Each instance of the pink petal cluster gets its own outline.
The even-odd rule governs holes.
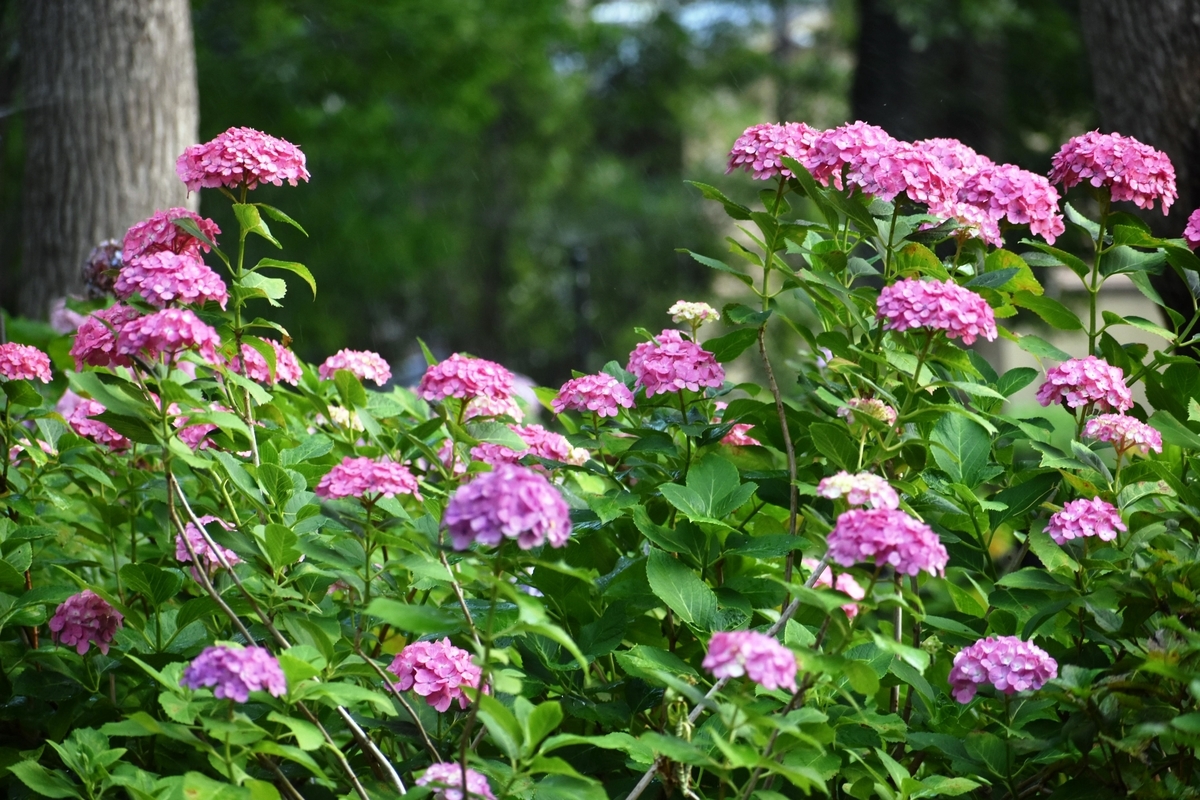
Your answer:
[[[564,436],[555,432],[546,430],[543,426],[535,424],[524,426],[510,424],[509,428],[520,437],[527,447],[524,451],[517,451],[500,444],[484,443],[471,448],[471,459],[494,465],[501,463],[514,463],[524,457],[530,455],[553,461],[578,465],[587,461],[587,450],[575,449]]]
[[[524,419],[524,413],[513,398],[509,397],[503,398],[494,398],[484,395],[469,398],[463,410],[463,420],[468,420],[481,417],[489,417],[508,416],[519,422]]]
[[[430,765],[416,782],[417,786],[428,786],[438,790],[433,793],[434,800],[464,800],[462,789],[463,768],[459,762],[438,762]],[[485,776],[469,767],[466,771],[467,781],[466,800],[496,800],[496,799]]]
[[[445,509],[443,524],[451,534],[455,550],[465,550],[474,542],[492,546],[499,545],[504,538],[516,539],[520,548],[527,550],[547,542],[554,547],[565,547],[572,530],[568,507],[562,496],[545,477],[535,471],[519,465],[499,464],[492,472],[484,473],[456,490]]]
[[[161,308],[173,303],[200,304],[209,301],[217,302],[224,310],[229,298],[226,286],[222,279],[196,256],[189,253],[179,254],[164,250],[146,254],[127,260],[117,276],[112,290],[119,299],[128,299],[138,293],[149,303]]]
[[[48,625],[55,641],[69,646],[74,645],[79,655],[84,655],[93,643],[106,656],[117,629],[123,626],[123,615],[117,611],[105,600],[90,590],[85,590],[68,598],[58,606]]]
[[[1155,200],[1160,200],[1164,215],[1177,198],[1175,169],[1166,154],[1135,139],[1117,134],[1101,134],[1097,130],[1069,139],[1052,158],[1050,181],[1068,188],[1086,181],[1094,187],[1109,187],[1113,201],[1133,201],[1139,208],[1148,209],[1153,207]]]
[[[347,370],[363,381],[370,380],[382,387],[391,377],[390,365],[379,355],[371,351],[357,351],[342,349],[325,360],[319,367],[318,372],[322,380],[332,379],[337,370]]]
[[[1047,371],[1047,379],[1038,390],[1037,401],[1045,407],[1055,403],[1064,403],[1070,409],[1082,408],[1094,404],[1094,409],[1100,412],[1129,410],[1133,405],[1132,395],[1125,383],[1123,371],[1094,356],[1089,355],[1083,358],[1071,359]]]
[[[792,177],[792,173],[783,164],[782,159],[787,156],[807,166],[805,162],[810,148],[818,132],[803,123],[785,123],[781,124],[759,124],[747,128],[734,144],[728,158],[726,175],[739,167],[753,173],[754,179],[765,180],[781,175],[786,178]]]
[[[1085,423],[1084,436],[1091,439],[1111,443],[1120,456],[1131,450],[1139,452],[1146,457],[1151,449],[1158,453],[1162,453],[1162,437],[1159,431],[1133,417],[1120,414],[1103,414],[1090,419]]]
[[[1188,247],[1193,250],[1200,248],[1200,207],[1192,212],[1187,221],[1183,235]]]
[[[651,342],[644,342],[636,346],[631,354],[626,369],[637,377],[635,388],[644,387],[648,398],[660,393],[680,391],[686,388],[696,392],[702,387],[718,388],[723,384],[725,376],[723,369],[712,354],[693,342],[684,339],[680,330],[666,329]]]
[[[176,533],[176,560],[182,563],[192,563],[192,557],[188,550],[187,544],[191,544],[191,549],[195,553],[197,561],[192,568],[193,576],[198,580],[197,568],[201,565],[210,577],[222,566],[222,555],[227,564],[232,567],[242,561],[234,551],[216,544],[216,551],[211,547],[203,534],[194,523],[190,522],[185,526],[186,543],[182,535]],[[214,522],[226,530],[232,530],[233,526],[223,520],[210,515],[198,517],[198,522],[207,527]]]
[[[165,354],[173,358],[180,350],[193,349],[209,363],[217,363],[216,347],[220,345],[220,338],[213,328],[200,320],[193,311],[186,309],[168,308],[144,317],[139,317],[124,324],[118,333],[116,347],[118,354],[126,356],[140,355],[149,360],[155,361]]]
[[[829,557],[832,561],[846,567],[871,560],[877,565],[890,564],[897,572],[911,576],[923,571],[933,575],[943,575],[949,556],[935,532],[926,524],[897,509],[852,509],[841,514],[827,539]]]
[[[774,638],[755,631],[714,632],[710,640],[708,650],[701,665],[717,678],[735,678],[745,676],[767,689],[786,689],[797,691],[795,680],[797,669],[794,653]]]
[[[826,566],[813,584],[813,588],[832,588],[857,600],[865,599],[865,590],[850,573],[842,573],[833,578],[833,569]],[[858,615],[859,609],[857,603],[848,603],[840,606],[850,620]],[[819,566],[819,560],[806,558],[800,563],[811,572]]]
[[[881,128],[859,121],[817,133],[803,163],[821,184],[843,189],[843,174],[845,182],[860,187],[864,193],[890,200],[903,190],[903,178],[899,175],[900,169],[892,160],[902,144]]]
[[[855,424],[855,412],[860,413],[884,423],[889,426],[895,425],[898,417],[895,409],[878,398],[856,398],[846,400],[846,406],[838,409],[837,415],[845,419],[849,425]]]
[[[552,403],[553,410],[560,414],[568,410],[572,410],[585,413],[594,412],[600,417],[610,416],[615,418],[622,407],[627,409],[634,407],[634,396],[624,384],[612,376],[604,373],[570,379],[561,387],[557,396]]]
[[[845,471],[841,471],[835,475],[822,479],[817,486],[817,494],[822,497],[833,499],[844,497],[850,507],[869,506],[878,509],[895,509],[899,507],[899,498],[897,493],[884,478],[867,472],[852,474]]]
[[[1045,529],[1047,534],[1057,543],[1061,545],[1072,539],[1096,536],[1103,541],[1112,541],[1116,539],[1119,531],[1128,530],[1117,508],[1097,497],[1090,500],[1080,499],[1065,503],[1063,509],[1052,515]]]
[[[296,386],[302,377],[302,371],[299,361],[293,352],[274,340],[267,340],[275,353],[275,372],[273,381],[269,364],[260,352],[248,344],[243,343],[241,347],[241,359],[234,357],[229,367],[235,372],[242,373],[244,364],[244,375],[252,380],[267,384],[283,382]]]
[[[375,460],[367,457],[345,457],[342,462],[323,476],[314,491],[320,497],[328,499],[351,497],[362,497],[373,501],[383,497],[392,497],[405,493],[422,501],[418,482],[406,466],[386,459]]]
[[[1011,164],[988,166],[968,178],[955,195],[956,201],[982,209],[992,224],[984,227],[997,233],[995,238],[984,237],[1000,247],[1003,243],[998,234],[998,222],[1006,217],[1012,224],[1028,224],[1032,233],[1040,235],[1051,244],[1066,230],[1064,220],[1058,210],[1060,199],[1058,193],[1045,177],[1029,172]]]
[[[178,438],[194,451],[208,449],[211,444],[207,437],[211,433],[219,429],[217,424],[202,422],[189,425],[189,416],[181,416],[181,409],[177,403],[171,403],[168,407],[168,413],[175,416],[171,423],[177,431]],[[210,410],[227,412],[231,412],[231,409],[213,403]],[[157,398],[154,399],[157,405]]]
[[[91,399],[80,398],[78,403],[70,412],[66,420],[72,429],[80,436],[106,446],[111,450],[117,452],[128,449],[131,443],[129,439],[120,434],[105,423],[91,418],[107,411],[103,405]]]
[[[117,348],[117,336],[126,323],[138,318],[141,314],[136,309],[122,304],[117,304],[108,308],[93,312],[79,326],[70,354],[74,357],[77,371],[82,371],[84,364],[98,367],[115,366],[128,366],[133,363],[128,357],[121,354]]]
[[[1046,652],[1032,643],[1023,641],[1014,636],[986,637],[963,649],[955,657],[948,679],[954,698],[961,703],[968,703],[974,697],[979,686],[989,684],[1006,694],[1038,689],[1057,676],[1058,665]]]
[[[237,649],[223,644],[206,647],[183,672],[179,685],[193,689],[212,687],[216,698],[229,699],[242,704],[248,700],[250,691],[264,690],[278,698],[287,692],[286,678],[276,658],[265,648],[254,646]]]
[[[261,182],[280,186],[285,182],[297,187],[299,179],[306,181],[310,178],[305,157],[298,147],[286,141],[246,127],[232,127],[209,142],[188,147],[176,162],[176,174],[187,186],[189,191],[218,187],[255,189]]]
[[[51,363],[48,355],[36,347],[9,342],[0,345],[0,375],[9,380],[40,380],[44,383],[49,383],[52,379]]]
[[[929,138],[913,143],[935,163],[949,182],[955,186],[963,186],[969,178],[995,165],[991,159],[978,153],[972,148],[955,139],[949,138]]]
[[[428,402],[435,402],[450,397],[466,399],[482,396],[499,400],[510,399],[514,391],[514,378],[511,372],[499,364],[488,360],[468,357],[456,353],[446,359],[428,367],[418,386],[417,394]]]
[[[479,688],[482,673],[480,667],[472,663],[470,653],[451,644],[449,638],[438,641],[419,641],[406,645],[386,669],[399,678],[397,686],[402,691],[412,690],[417,694],[426,698],[427,702],[439,712],[445,712],[453,700],[457,700],[461,709],[466,709],[470,702],[461,687]]]
[[[127,263],[145,254],[164,251],[182,255],[187,254],[199,258],[202,251],[207,252],[210,248],[206,243],[174,224],[174,220],[191,219],[210,241],[215,243],[216,237],[221,231],[216,223],[187,209],[178,207],[156,212],[148,218],[137,223],[128,229],[121,249],[123,261]]]
[[[760,441],[749,435],[749,432],[753,429],[754,425],[749,423],[736,423],[730,430],[721,440],[721,444],[732,446],[762,446]]]
[[[884,330],[903,331],[916,328],[929,328],[944,331],[948,338],[961,338],[965,345],[971,345],[980,335],[989,341],[994,341],[998,334],[992,309],[981,296],[952,282],[929,280],[905,279],[883,288],[877,301],[877,315],[884,323]]]

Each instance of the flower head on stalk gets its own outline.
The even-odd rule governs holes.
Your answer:
[[[884,330],[902,331],[920,328],[943,330],[948,338],[961,338],[964,345],[972,344],[980,336],[994,342],[998,334],[992,309],[981,296],[952,282],[930,280],[904,279],[883,288],[877,302],[877,317],[884,322]]]
[[[948,554],[935,532],[926,524],[897,509],[852,509],[840,515],[827,538],[829,556],[832,561],[846,567],[869,561],[879,566],[890,565],[899,573],[913,576],[923,571],[936,576],[944,575]]]
[[[128,229],[121,248],[122,260],[127,263],[143,255],[158,252],[168,252],[180,255],[191,255],[199,259],[202,251],[210,251],[208,244],[175,224],[177,220],[186,219],[191,220],[210,242],[215,242],[220,229],[213,220],[205,218],[185,208],[171,208],[164,211],[157,211],[148,218],[137,223]]]
[[[176,534],[176,560],[182,563],[191,563],[193,559],[188,547],[189,543],[197,559],[191,570],[193,577],[199,582],[198,570],[202,568],[210,577],[222,566],[222,558],[231,567],[242,562],[240,557],[233,551],[218,544],[215,549],[209,545],[204,533],[192,522],[187,522],[184,534]],[[201,525],[207,526],[214,523],[228,531],[233,529],[232,525],[214,516],[207,515],[197,518]]]
[[[856,421],[856,415],[861,414],[879,421],[890,427],[896,424],[898,417],[896,409],[877,398],[856,398],[847,399],[846,406],[838,409],[837,416],[844,418],[848,425],[854,425]]]
[[[696,331],[708,321],[720,319],[720,312],[706,303],[700,302],[691,302],[679,300],[670,307],[667,312],[675,323],[685,322],[691,327],[693,340],[695,340]]]
[[[819,133],[804,123],[785,123],[781,124],[760,124],[748,127],[735,142],[728,156],[726,175],[738,168],[751,172],[755,180],[767,180],[780,175],[786,178],[792,177],[792,173],[783,165],[782,158],[789,157],[801,163],[805,163],[810,147]]]
[[[48,625],[55,641],[68,645],[74,645],[79,655],[84,655],[93,643],[106,656],[117,629],[123,626],[123,615],[117,611],[105,600],[90,590],[85,590],[70,597],[58,606]]]
[[[464,770],[462,764],[457,762],[438,762],[430,765],[416,782],[417,786],[428,786],[435,790],[433,796],[434,800],[464,800],[462,784]],[[473,769],[467,768],[466,773],[467,788],[465,800],[496,800],[486,777]]]
[[[601,417],[609,416],[616,417],[621,408],[632,408],[634,404],[634,396],[624,384],[612,376],[604,373],[570,379],[562,386],[552,404],[553,411],[560,414],[568,410],[573,410],[585,413],[591,412]]]
[[[1066,503],[1061,510],[1052,515],[1046,527],[1046,532],[1057,544],[1062,545],[1069,540],[1094,536],[1103,541],[1112,541],[1117,538],[1118,532],[1128,530],[1117,508],[1096,496],[1090,500],[1080,499]]]
[[[297,386],[302,376],[302,369],[296,356],[292,351],[273,340],[267,340],[275,354],[275,368],[273,381],[270,368],[264,356],[247,342],[241,345],[241,359],[235,356],[229,366],[234,372],[242,373],[244,363],[244,375],[250,379],[267,385],[282,382]]]
[[[1200,207],[1192,212],[1187,221],[1183,236],[1188,247],[1193,250],[1200,248]]]
[[[1014,636],[985,637],[963,649],[955,656],[952,669],[948,677],[953,695],[958,702],[966,704],[974,697],[979,686],[989,685],[1008,695],[1023,691],[1040,689],[1048,681],[1057,677],[1058,664],[1043,650],[1030,642],[1023,641]]]
[[[298,186],[298,181],[310,179],[305,157],[298,147],[286,141],[247,127],[232,127],[206,143],[189,146],[177,160],[176,173],[191,191],[216,187],[254,189],[261,183],[269,183],[281,187],[285,181],[292,186]]]
[[[418,482],[406,466],[386,459],[376,460],[365,457],[347,458],[323,476],[314,491],[320,497],[328,499],[359,497],[371,503],[382,497],[394,497],[400,494],[410,494],[418,500],[424,499],[420,495]]]
[[[457,489],[447,505],[443,523],[451,535],[455,550],[465,550],[474,542],[492,546],[498,545],[506,538],[516,539],[520,548],[526,550],[548,543],[555,548],[566,545],[572,530],[568,507],[561,495],[547,479],[533,470],[515,464],[499,464],[490,473],[484,473]]]
[[[361,380],[372,380],[379,386],[383,386],[391,377],[391,369],[387,362],[379,355],[371,351],[356,351],[344,349],[327,358],[317,369],[322,380],[328,380],[333,378],[337,370],[348,370]]]
[[[835,579],[832,567],[825,566],[813,584],[813,588],[832,588],[856,600],[863,600],[866,594],[865,590],[851,574],[845,573],[838,574]],[[859,609],[857,603],[847,603],[840,606],[850,620],[858,615]],[[817,559],[806,558],[801,561],[802,566],[811,572],[819,567],[820,563]]]
[[[220,339],[215,330],[200,320],[190,309],[167,308],[156,313],[134,319],[123,325],[117,336],[116,349],[119,354],[125,356],[141,356],[150,361],[156,361],[165,354],[173,360],[183,350],[194,350],[209,363],[215,364],[219,361],[215,350],[220,344]]]
[[[1158,453],[1162,452],[1162,437],[1159,431],[1133,417],[1121,414],[1104,414],[1092,418],[1087,421],[1084,428],[1084,436],[1091,439],[1111,443],[1120,458],[1130,451],[1147,456],[1151,449]]]
[[[842,471],[835,475],[822,479],[817,486],[817,494],[822,497],[833,499],[844,497],[850,507],[865,506],[880,509],[895,509],[899,507],[899,498],[897,493],[884,478],[867,472],[852,474]]]
[[[1060,199],[1058,193],[1045,177],[1029,172],[1011,164],[987,166],[967,179],[954,198],[959,204],[966,204],[982,210],[992,223],[987,229],[995,231],[995,237],[984,236],[999,247],[1003,245],[998,226],[999,220],[1006,219],[1013,224],[1029,224],[1031,233],[1042,236],[1051,245],[1065,230],[1064,218],[1058,211]],[[930,209],[936,216],[940,212]]]
[[[693,342],[684,339],[680,330],[666,329],[651,342],[644,342],[637,345],[631,354],[626,369],[637,377],[635,388],[644,387],[648,398],[660,393],[677,392],[686,389],[698,391],[703,387],[719,388],[723,384],[725,376],[723,369],[712,354]]]
[[[126,324],[140,317],[140,312],[136,309],[119,303],[108,308],[92,312],[79,326],[69,354],[75,358],[76,371],[82,371],[85,364],[100,367],[115,366],[129,366],[133,363],[129,357],[120,353],[117,347],[118,334]]]
[[[286,678],[275,657],[265,648],[255,646],[242,648],[225,645],[213,645],[202,651],[183,672],[179,685],[193,689],[212,687],[215,697],[245,704],[251,691],[265,690],[273,696],[280,697],[287,692]]]
[[[402,691],[412,690],[417,694],[426,698],[427,702],[439,712],[446,712],[453,701],[457,699],[460,709],[466,709],[470,701],[461,688],[465,686],[479,690],[482,676],[481,668],[472,662],[470,653],[451,644],[449,638],[438,641],[418,641],[407,645],[393,660],[386,670],[400,678],[396,686]],[[483,691],[488,691],[485,684]]]
[[[472,448],[470,452],[473,460],[481,461],[495,466],[501,463],[515,463],[524,457],[530,455],[548,460],[580,466],[588,460],[588,454],[585,449],[573,447],[567,439],[560,434],[546,430],[543,426],[534,424],[526,426],[509,425],[510,430],[517,434],[526,445],[526,449],[518,451],[500,444],[485,442]],[[540,465],[531,467],[541,472],[546,472],[545,468]]]
[[[1166,154],[1131,137],[1093,131],[1069,139],[1052,158],[1051,182],[1069,188],[1084,181],[1095,187],[1108,187],[1113,201],[1132,201],[1140,208],[1151,209],[1157,199],[1161,204],[1164,215],[1177,198],[1175,169]]]
[[[1094,356],[1089,355],[1081,359],[1071,359],[1048,371],[1046,380],[1038,390],[1037,399],[1044,407],[1059,402],[1071,409],[1083,408],[1092,405],[1099,412],[1115,411],[1122,412],[1133,407],[1133,396],[1125,383],[1123,371]]]
[[[222,279],[195,255],[190,253],[178,254],[164,250],[144,254],[128,260],[118,274],[113,287],[114,295],[125,301],[138,293],[150,304],[161,308],[171,304],[202,304],[208,301],[217,302],[224,310],[229,298],[226,286]]]
[[[482,396],[497,400],[511,399],[514,392],[514,375],[500,364],[483,359],[469,357],[456,353],[445,360],[429,366],[418,385],[417,394],[428,402],[436,402],[450,397],[468,399]]]
[[[794,653],[773,637],[754,631],[731,631],[713,633],[702,666],[718,678],[733,678],[745,676],[767,689],[786,689],[796,691],[795,679],[797,666]]]
[[[128,449],[131,444],[130,440],[99,420],[92,419],[108,410],[102,404],[91,399],[79,398],[79,402],[71,409],[66,417],[66,421],[79,436],[105,446],[114,453]]]
[[[0,345],[0,376],[7,380],[38,380],[48,384],[52,379],[51,363],[48,355],[34,346],[8,342]]]

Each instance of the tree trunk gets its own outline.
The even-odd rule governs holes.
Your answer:
[[[174,173],[177,156],[197,138],[198,108],[194,46],[188,0],[23,0],[20,39],[24,99],[26,155],[23,192],[22,279],[17,306],[22,314],[42,318],[53,300],[79,287],[81,262],[98,240],[121,237],[130,225],[159,209],[188,204],[186,189]]]

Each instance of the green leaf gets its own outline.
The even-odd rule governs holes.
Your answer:
[[[661,672],[681,676],[697,676],[696,671],[684,661],[669,651],[646,645],[636,645],[626,651],[618,651],[614,655],[626,672],[635,677],[660,684],[657,673]]]
[[[1025,239],[1020,243],[1033,247],[1050,258],[1039,257],[1035,254],[1024,254],[1023,258],[1032,266],[1068,266],[1079,278],[1086,278],[1090,271],[1088,265],[1079,258],[1065,251],[1053,247],[1042,242],[1029,239]]]
[[[733,201],[716,188],[706,184],[694,181],[684,181],[699,190],[706,199],[713,200],[722,204],[730,217],[736,220],[743,221],[751,219],[751,210],[747,207]]]
[[[748,286],[753,286],[753,278],[750,276],[734,268],[722,261],[705,256],[684,248],[680,248],[677,252],[681,252],[686,253],[701,264],[720,271],[725,272],[734,276]]]
[[[938,277],[945,276],[946,271],[940,260],[933,251],[924,245],[916,242],[910,242],[898,251],[895,256],[894,267],[898,274],[903,277],[910,277],[915,274]]]
[[[1072,206],[1070,203],[1066,203],[1064,208],[1066,219],[1075,225],[1086,231],[1093,242],[1099,237],[1101,229],[1098,223],[1089,219]]]
[[[741,484],[737,468],[728,460],[718,454],[709,454],[691,466],[686,481],[687,486],[699,497],[705,514],[714,517],[723,517],[725,513],[718,513],[721,502],[724,498],[737,490]]]
[[[997,289],[1004,285],[1019,274],[1020,270],[1016,268],[1005,268],[986,272],[978,275],[963,285],[972,289],[985,288]]]
[[[974,489],[988,464],[992,441],[985,429],[966,417],[956,414],[948,414],[941,417],[934,427],[930,440],[942,446],[931,448],[935,461],[956,482]]]
[[[421,635],[433,633],[449,633],[458,629],[459,623],[454,615],[443,609],[425,605],[412,605],[385,598],[376,598],[371,601],[366,610],[369,615],[375,616],[399,630]]]
[[[481,442],[498,444],[518,452],[526,450],[528,446],[507,424],[491,421],[467,423],[466,429],[470,436]]]
[[[493,743],[510,759],[515,760],[520,756],[523,742],[523,731],[521,725],[511,711],[495,698],[487,694],[477,695],[479,703],[478,715],[487,727]],[[474,700],[475,693],[471,692]]]
[[[649,585],[654,594],[685,623],[705,632],[712,630],[717,618],[717,601],[715,593],[690,569],[666,552],[652,548],[648,556],[646,569]]]
[[[273,244],[278,248],[283,247],[271,233],[268,226],[262,218],[258,208],[252,204],[234,203],[233,209],[241,230],[241,239],[243,240],[252,233],[260,236]]]
[[[1006,398],[1011,396],[1037,379],[1040,374],[1036,369],[1029,367],[1015,367],[1002,374],[996,382],[997,391]]]
[[[543,740],[551,734],[562,722],[564,715],[560,704],[556,701],[543,702],[535,707],[522,697],[516,700],[515,710],[523,731],[524,748],[526,756],[532,755]]]
[[[1028,567],[1006,575],[997,580],[995,585],[1009,588],[1056,592],[1075,592],[1074,587],[1062,584],[1049,573],[1044,570]]]
[[[1084,327],[1078,317],[1064,305],[1049,297],[1035,295],[1026,291],[1019,291],[1013,294],[1011,301],[1014,305],[1031,310],[1052,327],[1062,330],[1080,330]]]
[[[809,427],[809,432],[815,446],[820,453],[842,469],[850,471],[856,471],[858,464],[858,448],[852,440],[846,426],[826,423],[814,423]]]
[[[8,399],[11,403],[29,408],[37,408],[43,403],[43,397],[27,380],[5,380],[0,385]]]
[[[729,324],[751,326],[756,328],[763,325],[773,313],[771,309],[760,311],[740,303],[726,304],[722,312],[723,317]]]
[[[971,733],[966,736],[965,745],[968,754],[985,765],[993,775],[1005,779],[1009,774],[1009,767],[1008,750],[1003,740],[991,733]]]
[[[1020,335],[1016,342],[1021,349],[1040,358],[1048,358],[1059,361],[1067,361],[1071,359],[1071,355],[1056,347],[1040,337],[1030,334]]]
[[[119,574],[123,583],[146,598],[154,607],[159,607],[175,596],[183,585],[184,575],[181,571],[163,569],[149,563],[144,562],[135,564],[127,564],[121,567]]]
[[[344,369],[337,369],[334,375],[334,382],[342,402],[346,409],[363,409],[367,404],[367,396],[365,390],[357,376],[351,371]]]
[[[913,792],[910,796],[910,800],[919,800],[923,798],[941,796],[960,796],[980,787],[981,784],[968,778],[958,777],[931,776],[920,781],[923,788]]]
[[[282,305],[278,301],[286,296],[287,286],[284,280],[277,278],[269,278],[257,272],[246,272],[235,285],[244,290],[247,297],[258,297],[266,299],[272,306],[279,307]]]
[[[300,277],[308,284],[315,300],[317,293],[317,285],[314,277],[306,266],[297,262],[285,261],[263,257],[253,269],[256,271],[264,269],[278,269],[287,271]]]
[[[1018,255],[1008,250],[996,250],[986,256],[985,265],[986,273],[992,273],[1002,270],[1015,270],[1013,277],[999,287],[1002,291],[1012,292],[1025,291],[1038,296],[1044,294],[1044,289],[1037,280],[1028,264]]]
[[[1161,433],[1164,444],[1171,445],[1193,450],[1200,450],[1200,437],[1175,418],[1168,410],[1158,410],[1147,420],[1150,425]]]
[[[290,225],[298,230],[307,237],[307,232],[298,222],[282,211],[272,206],[262,203],[256,203],[255,205],[273,219]]]
[[[265,526],[262,545],[262,550],[273,570],[280,570],[297,562],[301,555],[298,538],[295,532],[286,526],[275,523],[270,523]],[[276,503],[281,505],[286,501],[280,498]],[[275,467],[281,472],[281,468]]]
[[[1140,272],[1147,272],[1153,274],[1159,274],[1163,269],[1166,262],[1166,254],[1160,251],[1148,253],[1139,251],[1123,245],[1109,248],[1103,255],[1100,265],[1100,272],[1105,278],[1117,274]]]
[[[733,331],[723,336],[707,340],[704,344],[704,348],[713,354],[716,360],[721,363],[726,363],[733,360],[757,342],[758,331],[754,328],[741,328]]]
[[[534,786],[533,800],[609,800],[608,795],[601,784],[594,779],[583,776],[576,776],[557,774],[551,774],[537,782]]]
[[[272,710],[268,716],[269,720],[279,723],[288,728],[296,740],[297,746],[306,751],[312,751],[321,748],[324,743],[324,738],[319,729],[310,722],[286,716]]]
[[[9,770],[28,787],[42,796],[53,798],[83,798],[76,786],[61,772],[48,770],[34,760],[27,760],[11,766]]]

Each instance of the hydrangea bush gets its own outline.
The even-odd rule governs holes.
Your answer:
[[[523,401],[508,368],[464,352],[435,359],[416,387],[397,386],[378,354],[346,349],[315,365],[300,362],[270,311],[314,278],[273,250],[304,231],[286,212],[253,200],[259,183],[296,186],[310,177],[300,147],[242,127],[181,155],[180,179],[234,205],[235,233],[181,208],[162,211],[97,249],[87,268],[89,300],[72,306],[78,331],[44,351],[25,344],[0,344],[0,386],[4,393],[0,536],[0,779],[9,796],[65,798],[555,798],[1012,797],[1193,797],[1200,793],[1200,600],[1200,382],[1196,322],[1164,307],[1165,325],[1097,309],[1104,282],[1118,275],[1163,307],[1148,276],[1172,268],[1195,285],[1198,214],[1178,239],[1158,239],[1125,204],[1150,212],[1175,202],[1174,170],[1165,155],[1128,137],[1092,132],[1064,144],[1047,178],[987,159],[952,139],[903,142],[860,122],[825,131],[793,123],[750,127],[729,152],[730,185],[765,182],[753,206],[694,183],[731,217],[730,260],[694,253],[698,261],[743,283],[754,304],[681,301],[663,312],[674,324],[591,374],[577,373]],[[1003,338],[1039,363],[999,372],[975,347]],[[1087,305],[1080,316],[1045,292],[1039,274],[1078,280]],[[1077,333],[1087,351],[1067,353],[1015,321]],[[768,345],[788,331],[801,346],[777,364]],[[1161,338],[1160,348],[1122,342],[1131,327]],[[764,383],[732,384],[729,374],[762,374]]]

